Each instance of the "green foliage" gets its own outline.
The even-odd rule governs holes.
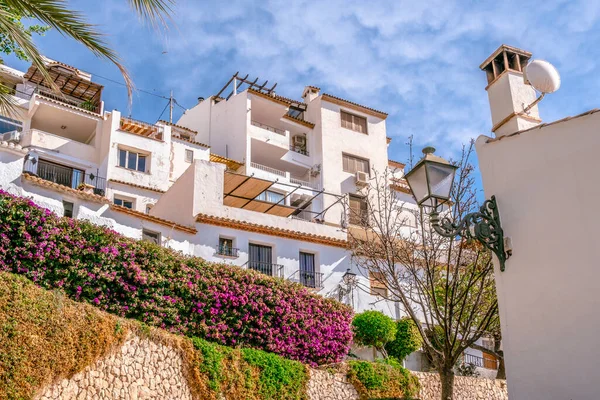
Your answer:
[[[382,349],[389,342],[393,341],[396,336],[396,325],[392,319],[381,312],[377,311],[367,311],[356,315],[352,322],[354,333],[354,337],[355,343],[364,346],[372,346],[378,349]]]
[[[397,330],[395,339],[385,345],[385,349],[389,356],[397,358],[400,361],[404,360],[408,355],[417,350],[422,346],[422,338],[416,325],[411,318],[404,318],[396,322],[396,326]]]
[[[288,399],[292,400],[304,398],[303,389],[308,378],[306,367],[299,362],[285,359],[272,353],[268,353],[260,350],[246,348],[242,350],[243,358],[249,365],[260,369],[259,380],[259,393],[266,399]]]
[[[286,359],[275,354],[249,348],[235,349],[213,343],[200,338],[192,338],[192,343],[200,354],[199,361],[195,367],[205,376],[207,386],[210,390],[209,397],[220,398],[221,394],[228,398],[236,398],[268,400],[272,399],[293,400],[302,400],[306,398],[305,389],[308,378],[307,368],[299,362]]]
[[[21,11],[12,9],[2,2],[0,2],[0,10],[6,14],[2,16],[11,22],[21,33],[23,35],[30,39],[34,33],[43,36],[50,28],[50,26],[44,26],[36,24],[27,26],[27,27],[23,24],[22,19],[28,19],[32,18],[32,15],[22,10]],[[7,34],[7,32],[0,29],[0,52],[1,52],[7,55],[14,54],[19,60],[29,60],[29,58],[25,51],[15,42],[14,36]]]
[[[404,368],[394,359],[390,358],[385,360],[378,360],[374,362],[362,361],[348,361],[348,378],[362,396],[368,398],[388,398],[411,397],[417,394],[419,390],[419,383],[417,378]]]

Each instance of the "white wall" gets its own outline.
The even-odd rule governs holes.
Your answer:
[[[600,114],[596,113],[489,142],[487,137],[479,136],[476,145],[486,198],[496,195],[504,234],[512,239],[513,255],[506,263],[506,270],[502,273],[496,264],[495,273],[502,327],[509,395],[510,399],[598,399],[600,346],[596,345],[600,322],[600,299],[597,294],[600,280],[597,251],[597,234],[600,218],[597,212],[600,189],[594,164],[600,145]]]
[[[186,150],[189,150],[193,152],[193,159],[205,160],[208,161],[210,157],[210,149],[206,147],[201,146],[181,140],[173,138],[171,142],[170,167],[170,183],[174,182],[193,164],[186,162]]]

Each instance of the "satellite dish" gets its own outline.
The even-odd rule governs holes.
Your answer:
[[[525,76],[534,89],[544,94],[553,93],[559,89],[561,82],[559,73],[553,65],[546,61],[542,60],[533,60],[525,67]]]

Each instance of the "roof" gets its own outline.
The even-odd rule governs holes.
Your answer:
[[[119,129],[126,132],[146,137],[155,140],[162,141],[162,129],[152,124],[137,120],[127,117],[121,117],[120,121],[120,125]]]
[[[125,185],[142,189],[152,191],[159,193],[164,193],[166,192],[157,188],[154,188],[141,185],[114,179],[109,179],[108,182]]]
[[[304,102],[300,100],[296,100],[275,94],[268,94],[254,89],[248,88],[249,89],[245,89],[250,93],[267,99],[272,100],[281,104],[288,106],[292,103],[295,103],[304,104]]]
[[[382,119],[386,119],[388,115],[387,113],[365,106],[359,104],[330,94],[324,93],[321,98],[325,101],[344,106]]]
[[[197,230],[193,227],[183,225],[161,218],[134,210],[121,206],[120,206],[111,203],[110,208],[112,210],[130,215],[134,217],[149,221],[191,234],[196,234]]]
[[[193,140],[182,137],[178,135],[174,135],[173,134],[172,139],[184,141],[188,143],[196,145],[201,147],[208,148],[206,149],[210,148],[210,146]]]
[[[391,182],[390,187],[394,190],[402,192],[407,194],[411,194],[412,196],[412,192],[408,183],[405,178],[391,178]]]
[[[397,161],[396,161],[389,159],[388,161],[388,165],[393,167],[402,169],[406,166],[404,163]]]
[[[245,164],[213,153],[210,153],[210,157],[209,160],[213,162],[216,162],[224,164],[230,169],[232,170],[236,170]]]
[[[541,129],[545,127],[568,121],[574,119],[594,114],[600,112],[600,109],[596,108],[574,116],[567,117],[548,123],[543,123],[527,129],[522,130],[495,138],[488,138],[487,143],[499,141],[504,139],[508,137],[511,137],[519,135],[523,133],[537,129]]]
[[[312,234],[275,227],[263,225],[221,217],[213,216],[205,214],[198,214],[195,219],[199,223],[221,226],[273,236],[281,237],[295,240],[299,240],[336,247],[348,248],[348,240],[333,238],[321,235]]]
[[[75,197],[94,202],[103,203],[109,203],[109,201],[106,197],[71,188],[60,184],[45,180],[29,173],[26,172],[21,175],[22,179],[26,180],[33,184],[69,194]]]
[[[0,141],[0,150],[8,150],[14,152],[25,154],[29,151],[23,148],[20,144],[16,144],[11,142],[4,141]]]
[[[169,122],[165,120],[158,120],[157,122],[163,123],[163,124],[177,128],[194,134],[198,134],[198,132],[189,128],[179,125]]]
[[[287,119],[294,122],[302,125],[309,128],[313,129],[315,125],[314,123],[310,122],[300,118],[291,116],[291,115],[286,114],[282,117],[285,119]]]

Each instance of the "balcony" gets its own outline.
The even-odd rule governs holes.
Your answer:
[[[320,186],[316,183],[312,183],[298,178],[292,177],[290,172],[281,170],[263,165],[255,162],[251,162],[250,165],[251,168],[258,171],[246,171],[249,172],[254,172],[256,176],[266,179],[273,180],[277,180],[281,181],[281,178],[283,178],[291,183],[291,184],[298,185],[316,190],[320,190]]]
[[[22,132],[20,143],[23,147],[27,147],[31,146],[54,151],[58,153],[85,160],[94,162],[96,158],[96,147],[82,143],[73,139],[36,129],[31,129],[23,133]]]
[[[252,125],[268,131],[273,132],[280,135],[284,136],[288,135],[286,130],[267,125],[254,120],[252,120],[251,123]]]
[[[319,290],[323,288],[323,273],[306,271],[302,270],[297,270],[289,279],[293,281],[299,283],[308,288],[315,289]]]
[[[35,94],[41,97],[60,102],[66,105],[74,107],[97,114],[101,114],[101,105],[98,101],[88,100],[84,100],[80,99],[64,94],[58,94],[50,89],[39,86],[34,91]]]
[[[270,276],[283,278],[283,270],[284,266],[283,265],[265,262],[249,261],[245,264],[249,270],[250,269],[257,271]]]
[[[97,195],[104,196],[106,187],[106,180],[94,174],[87,174],[82,170],[54,163],[44,160],[32,158],[27,158],[24,164],[24,172],[34,175],[44,180],[74,189],[83,190],[89,190]]]
[[[290,150],[302,155],[309,157],[309,152],[304,148],[300,146],[290,145]]]
[[[238,258],[239,256],[239,250],[240,249],[227,246],[218,246],[217,245],[215,254],[225,257]]]
[[[495,370],[498,369],[498,360],[490,358],[485,358],[469,354],[464,354],[463,361],[466,364],[474,365],[476,367]]]

